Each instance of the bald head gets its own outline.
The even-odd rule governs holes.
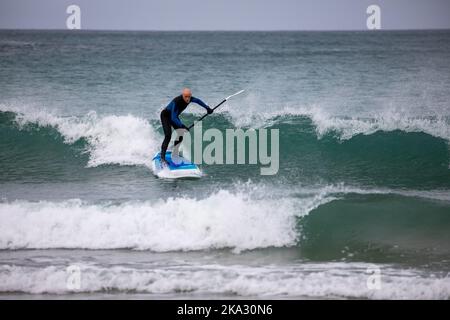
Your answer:
[[[184,88],[182,92],[182,95],[185,102],[188,103],[190,102],[192,95],[192,93],[190,89],[188,88]]]

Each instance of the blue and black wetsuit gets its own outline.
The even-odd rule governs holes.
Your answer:
[[[172,132],[172,128],[177,129],[182,128],[187,129],[187,127],[183,124],[179,118],[179,116],[186,108],[190,102],[198,104],[203,107],[209,112],[212,112],[208,105],[198,98],[192,97],[191,98],[189,103],[186,103],[182,95],[176,97],[162,110],[161,115],[161,121],[165,137],[164,138],[161,148],[161,159],[165,160],[165,156],[171,137]],[[182,136],[180,136],[178,140],[174,143],[175,146],[182,142]]]

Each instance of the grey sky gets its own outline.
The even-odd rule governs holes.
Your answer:
[[[66,9],[69,4],[78,4],[81,9],[81,29],[124,30],[343,30],[366,29],[366,8],[371,4],[378,4],[381,8],[382,29],[432,29],[450,28],[450,0],[444,0],[189,0],[21,0],[0,0],[0,28],[15,29],[65,29]]]

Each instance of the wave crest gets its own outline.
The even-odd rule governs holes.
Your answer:
[[[15,112],[15,121],[22,130],[31,125],[37,125],[40,127],[51,127],[56,129],[62,136],[65,143],[72,144],[79,140],[84,139],[87,143],[86,151],[89,155],[88,167],[94,167],[105,164],[136,165],[149,165],[151,157],[157,149],[161,140],[159,135],[147,120],[131,115],[119,116],[115,115],[99,116],[96,112],[92,111],[81,117],[60,117],[44,110],[30,110],[23,112],[19,109],[2,107],[3,111]]]
[[[234,194],[228,191],[221,190],[204,199],[186,198],[171,198],[154,202],[127,202],[119,205],[97,204],[86,204],[79,200],[71,200],[58,203],[45,201],[35,202],[20,201],[0,204],[0,248],[5,249],[28,248],[71,248],[104,249],[129,248],[157,251],[194,250],[213,248],[232,248],[238,251],[242,250],[274,246],[278,247],[294,245],[296,241],[295,220],[296,211],[292,201],[280,200],[252,200],[243,194]],[[308,202],[304,213],[314,207]]]

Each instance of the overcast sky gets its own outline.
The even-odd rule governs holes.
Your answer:
[[[450,28],[450,0],[69,0],[0,0],[0,28],[15,29],[19,28],[32,29],[65,29],[67,16],[66,9],[68,5],[75,4],[81,8],[81,29],[116,30],[366,30],[366,10],[369,5],[376,4],[381,7],[381,29],[433,29]]]

